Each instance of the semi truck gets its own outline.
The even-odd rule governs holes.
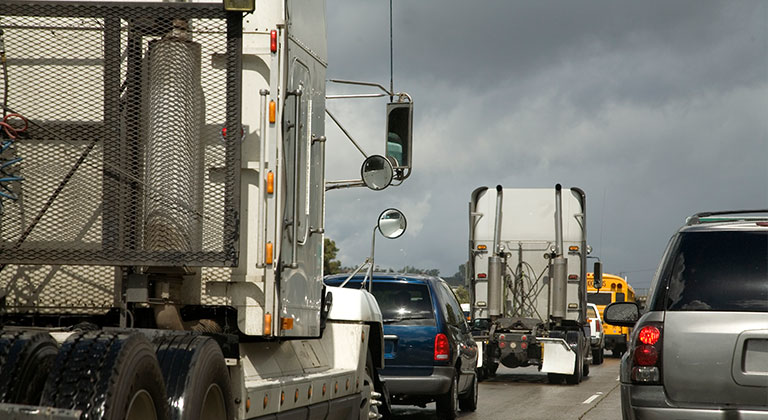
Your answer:
[[[586,264],[588,252],[586,234],[586,194],[579,188],[563,188],[558,184],[553,188],[503,188],[500,184],[496,188],[480,187],[472,192],[469,207],[469,261],[466,280],[470,288],[472,324],[476,340],[483,343],[483,361],[480,372],[483,377],[493,376],[500,363],[509,368],[536,366],[554,383],[578,384],[588,374],[591,357],[589,346],[590,333],[586,312]]]
[[[169,419],[378,419],[389,403],[377,370],[383,366],[382,314],[369,292],[323,286],[325,196],[327,189],[365,185],[379,190],[410,173],[412,103],[408,94],[392,93],[383,148],[397,150],[395,157],[371,155],[363,162],[360,179],[336,183],[325,178],[325,135],[327,50],[324,0],[234,0],[195,2],[3,0],[0,4],[1,105],[0,146],[0,419],[56,419],[160,420]]]

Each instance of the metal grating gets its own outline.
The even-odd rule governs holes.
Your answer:
[[[240,106],[240,72],[241,14],[224,12],[219,4],[160,3],[82,3],[3,1],[0,5],[0,25],[6,53],[6,72],[0,73],[0,98],[3,115],[20,114],[29,122],[25,132],[20,118],[12,116],[5,120],[19,131],[2,133],[2,162],[20,161],[6,167],[8,173],[23,179],[5,181],[0,188],[0,267],[10,264],[56,265],[236,266],[239,228]]]

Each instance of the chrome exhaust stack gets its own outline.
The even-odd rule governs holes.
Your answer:
[[[566,317],[567,305],[567,260],[564,256],[563,247],[562,206],[562,188],[559,183],[555,187],[555,247],[554,258],[551,259],[549,273],[550,279],[551,319],[558,323]]]
[[[502,212],[503,190],[501,185],[497,185],[496,190],[497,193],[493,243],[493,252],[488,260],[488,304],[489,314],[492,320],[494,320],[503,315],[503,310],[504,296],[503,289],[504,267],[504,260],[501,254],[501,246],[500,242],[502,222]]]

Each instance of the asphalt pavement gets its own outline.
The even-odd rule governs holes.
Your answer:
[[[534,367],[511,369],[500,366],[495,377],[479,383],[478,407],[475,412],[460,412],[459,419],[494,420],[561,420],[620,420],[619,359],[606,356],[604,364],[590,366],[590,373],[580,385],[555,384],[548,384],[546,374],[540,373]],[[438,420],[433,402],[424,408],[409,406],[394,406],[393,411],[393,420]]]

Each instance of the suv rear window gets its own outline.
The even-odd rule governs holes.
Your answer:
[[[683,232],[667,263],[669,265],[665,271],[667,281],[666,309],[672,311],[719,311],[768,312],[768,232],[723,231],[721,232]]]
[[[426,284],[402,283],[375,283],[373,287],[373,294],[376,299],[382,313],[384,323],[404,325],[435,325],[434,310],[429,290]]]
[[[597,318],[597,314],[594,309],[593,307],[587,307],[587,317],[590,318]]]

